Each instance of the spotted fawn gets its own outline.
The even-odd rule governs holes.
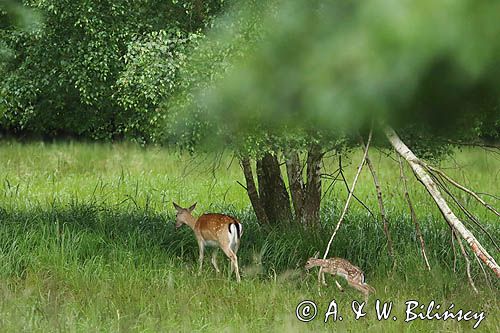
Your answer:
[[[348,284],[359,291],[364,294],[366,300],[369,294],[375,292],[374,288],[366,284],[364,274],[362,270],[345,259],[339,258],[320,259],[314,258],[309,258],[304,268],[308,270],[314,267],[318,266],[322,268],[321,275],[322,284],[326,286],[325,276],[325,272],[343,277],[347,280]],[[341,291],[344,291],[336,279],[335,282],[337,286]]]

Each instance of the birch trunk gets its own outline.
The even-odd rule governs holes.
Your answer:
[[[500,268],[493,258],[482,246],[475,237],[464,225],[453,212],[450,208],[438,189],[436,184],[423,166],[421,162],[399,137],[395,131],[389,127],[385,127],[384,130],[386,136],[393,147],[410,165],[419,181],[423,184],[435,202],[446,220],[466,241],[472,250],[488,267],[492,269],[498,278],[500,278]]]

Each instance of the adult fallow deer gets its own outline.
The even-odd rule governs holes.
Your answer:
[[[183,208],[174,202],[172,202],[177,212],[176,217],[176,227],[178,228],[185,224],[189,226],[193,230],[199,246],[199,271],[201,272],[203,264],[205,246],[215,246],[217,249],[213,252],[211,261],[218,274],[220,272],[216,260],[218,248],[222,249],[225,254],[231,261],[231,272],[235,271],[237,281],[241,282],[239,271],[237,252],[240,244],[240,240],[243,232],[242,224],[234,218],[228,215],[213,213],[204,214],[197,218],[192,215],[192,211],[196,208],[196,203],[188,208]]]

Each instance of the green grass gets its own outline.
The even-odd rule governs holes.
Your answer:
[[[394,269],[387,255],[385,238],[380,223],[355,201],[333,244],[331,254],[347,258],[366,270],[368,280],[377,290],[376,297],[370,298],[366,318],[354,321],[349,302],[362,297],[348,287],[344,293],[339,292],[330,277],[329,287],[318,290],[315,271],[308,274],[301,268],[307,258],[325,247],[346,196],[344,184],[338,183],[326,194],[322,214],[322,227],[312,233],[293,226],[265,229],[258,227],[243,189],[235,181],[244,182],[237,161],[228,156],[199,155],[192,157],[158,149],[143,149],[135,146],[70,143],[51,144],[2,142],[0,146],[0,332],[39,331],[117,332],[198,331],[218,332],[223,331],[371,331],[375,332],[470,331],[474,322],[416,320],[410,323],[404,323],[404,301],[414,299],[428,303],[432,298],[445,307],[454,302],[458,308],[487,312],[477,332],[500,332],[499,281],[488,272],[490,286],[477,262],[473,260],[473,277],[481,293],[474,294],[467,283],[463,259],[458,255],[457,272],[453,273],[453,256],[449,229],[422,187],[407,170],[412,196],[422,227],[432,268],[431,273],[425,270],[402,193],[397,162],[375,150],[370,153],[380,175],[396,250],[397,265]],[[242,283],[238,284],[229,276],[227,260],[220,253],[219,264],[225,268],[220,276],[215,274],[207,257],[203,274],[197,275],[197,245],[189,228],[174,230],[172,200],[184,205],[198,201],[197,212],[215,211],[234,214],[246,225],[239,254],[243,273]],[[479,191],[498,195],[499,157],[480,150],[465,150],[442,162],[441,167],[458,180]],[[500,233],[499,219],[462,193],[454,191],[479,218],[498,243]],[[376,215],[377,203],[369,173],[364,169],[356,193]],[[295,319],[295,306],[304,299],[313,299],[319,306],[319,317],[307,324]],[[375,298],[394,302],[398,320],[378,321],[373,310]],[[321,317],[332,299],[336,299],[345,320],[324,324]],[[361,154],[357,152],[343,159],[347,179],[351,181]],[[491,244],[477,229],[470,227],[498,262],[500,258]],[[326,161],[325,172],[333,172],[338,162],[333,157]],[[495,199],[488,200],[497,206]]]

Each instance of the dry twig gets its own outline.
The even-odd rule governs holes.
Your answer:
[[[489,204],[487,203],[473,191],[460,184],[447,175],[442,171],[436,168],[429,165],[425,164],[425,166],[428,170],[432,172],[432,171],[437,173],[453,185],[463,191],[467,193],[473,197],[484,206],[489,210],[493,212],[496,215],[500,217],[500,213],[493,207]]]
[[[422,255],[424,259],[427,268],[430,272],[431,268],[426,254],[425,248],[425,244],[420,228],[416,214],[412,203],[409,195],[406,177],[404,173],[404,168],[400,157],[398,154],[398,158],[400,169],[400,174],[404,187],[404,195],[408,204],[410,210],[411,218],[415,226],[416,231],[420,242]]]

